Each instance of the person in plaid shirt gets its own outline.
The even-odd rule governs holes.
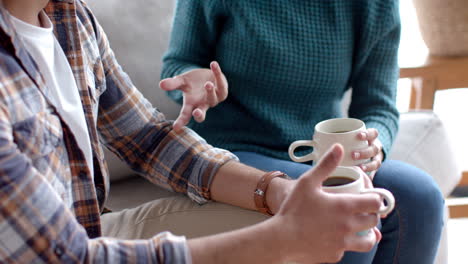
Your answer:
[[[212,147],[189,128],[172,129],[172,124],[140,94],[118,64],[102,29],[84,2],[79,0],[2,0],[0,6],[0,263],[274,263],[284,261],[327,262],[338,261],[346,250],[369,251],[382,236],[376,228],[380,198],[371,194],[362,195],[328,194],[321,191],[321,183],[336,167],[343,155],[343,148],[335,145],[320,163],[298,180],[288,180],[277,176],[282,173],[267,173],[241,164],[232,153]],[[185,194],[196,203],[203,204],[212,200],[254,210],[266,211],[275,215],[260,223],[230,232],[188,240],[165,231],[149,239],[128,240],[106,237],[102,229],[105,217],[101,216],[109,189],[109,177],[103,153],[102,145],[114,152],[138,173],[153,183],[173,191]],[[265,179],[271,179],[267,193],[255,187]],[[374,228],[367,236],[356,236],[357,231]],[[254,197],[264,204],[256,204]]]

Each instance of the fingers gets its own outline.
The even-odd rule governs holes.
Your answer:
[[[368,230],[373,228],[376,227],[379,221],[379,216],[376,214],[356,214],[358,215],[354,215],[351,219],[353,227],[354,225],[354,230],[358,230],[356,231],[359,232],[363,230]]]
[[[373,172],[377,170],[381,167],[381,163],[382,163],[381,159],[377,159],[377,158],[370,162],[363,164],[359,165],[361,169],[365,172]]]
[[[173,129],[176,131],[180,131],[183,126],[187,125],[191,118],[193,109],[193,106],[189,105],[184,102],[182,107],[180,111],[180,113],[178,117],[175,121],[173,125]]]
[[[213,83],[211,82],[207,82],[205,85],[206,94],[207,104],[211,107],[213,107],[217,105],[219,101],[217,95],[215,91],[215,87]]]
[[[364,132],[359,133],[358,135],[358,139],[363,140],[368,140],[366,141],[372,142],[377,138],[379,134],[377,129],[373,128],[369,128]]]
[[[363,140],[368,140],[369,147],[359,150],[353,151],[351,155],[354,160],[366,160],[370,159],[371,161],[367,163],[359,165],[364,172],[374,172],[380,168],[383,158],[382,145],[378,139],[379,134],[377,129],[371,128],[366,131],[366,132],[362,132],[358,134],[358,139]],[[375,173],[372,173],[371,177],[372,179]]]
[[[184,86],[186,86],[186,82],[184,77],[180,76],[176,76],[172,78],[167,78],[160,81],[159,85],[162,90],[169,91],[180,89],[183,89]]]
[[[381,151],[381,149],[375,144],[373,144],[368,147],[358,150],[352,152],[352,158],[355,160],[366,159],[370,159],[378,155]]]
[[[357,217],[353,220],[354,224],[353,227],[358,229],[353,229],[353,232],[349,235],[345,237],[345,245],[346,249],[350,251],[363,252],[367,252],[371,250],[381,239],[382,235],[377,227],[378,221],[378,217],[374,214],[369,215],[362,215]],[[356,232],[356,230],[360,230]]]
[[[194,83],[188,84],[185,75],[180,75],[173,78],[169,78],[162,80],[159,84],[161,88],[166,91],[181,90],[184,92],[184,102],[182,108],[178,117],[174,123],[172,128],[176,131],[179,131],[183,126],[187,125],[193,115],[196,122],[203,122],[206,117],[206,113],[209,107],[213,107],[223,100],[227,97],[227,82],[217,62],[211,62],[210,67],[215,79],[215,83],[208,81],[203,85],[207,96],[201,96],[203,91],[199,91],[200,87],[196,88],[193,88]]]
[[[373,181],[374,177],[375,177],[376,173],[377,170],[375,170],[373,171],[367,172],[368,177],[370,181]],[[368,187],[370,188],[374,187],[372,186],[373,187]]]
[[[334,144],[322,158],[315,167],[303,174],[300,180],[308,181],[312,184],[318,186],[334,171],[341,161],[343,157],[344,153],[343,147],[338,144]]]
[[[375,171],[364,173],[361,168],[361,171],[364,182],[364,184],[365,188],[369,189],[373,188],[373,184],[372,181],[374,177],[375,173]],[[359,168],[358,169],[359,171]]]
[[[377,214],[377,213],[382,205],[382,200],[378,194],[372,193],[366,193],[362,194],[340,194],[339,196],[335,196],[336,202],[341,213],[349,215],[360,214]],[[362,226],[359,228],[365,229],[365,227],[369,228],[373,226]]]
[[[379,210],[382,204],[382,201],[380,195],[373,193],[368,193],[364,194],[344,194],[340,196],[341,202],[343,203],[347,203],[347,208],[344,208],[344,210],[349,210],[349,213],[359,213],[357,214],[367,213],[376,214]],[[369,228],[369,226],[366,227]]]
[[[377,243],[381,241],[382,237],[382,235],[380,231],[376,226],[375,228],[374,226],[373,231],[376,236]]]
[[[362,155],[366,157],[372,155],[374,154],[372,153],[378,152],[372,157],[366,159],[370,159],[370,161],[366,163],[364,163],[358,166],[365,172],[374,172],[378,170],[381,167],[383,158],[383,153],[381,149],[381,147],[379,147],[375,144],[372,145],[372,146],[361,151],[369,151],[366,155]],[[368,175],[372,178],[373,178],[374,175]]]
[[[194,110],[193,110],[192,114],[196,122],[200,123],[204,121],[206,117],[206,113],[208,109],[208,106],[206,105],[199,107]]]
[[[201,106],[197,108],[193,109],[193,106],[184,103],[184,104],[180,112],[179,116],[175,121],[173,126],[174,130],[179,131],[183,126],[187,125],[193,115],[195,121],[199,123],[203,122],[206,118],[206,113],[209,107],[206,105]]]
[[[225,77],[221,70],[221,69],[218,63],[214,61],[210,64],[210,68],[212,71],[214,75],[215,79],[216,91],[215,90],[219,102],[223,101],[227,98],[228,92],[228,85]]]
[[[347,250],[351,251],[362,252],[367,252],[371,250],[374,247],[378,240],[377,241],[377,236],[378,236],[375,230],[370,232],[366,235],[362,236],[356,235],[358,234],[347,236],[345,240],[345,243]],[[378,229],[377,232],[379,232]]]
[[[201,105],[194,109],[192,113],[193,118],[194,117],[195,121],[199,123],[203,122],[206,118],[206,112],[208,111],[209,107],[213,107],[217,105],[218,103],[218,99],[215,90],[214,84],[212,82],[208,82],[205,84],[206,96],[206,104]]]

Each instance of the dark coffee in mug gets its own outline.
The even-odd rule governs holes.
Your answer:
[[[328,178],[324,181],[322,185],[325,186],[329,187],[345,185],[351,183],[355,181],[355,179],[344,176],[333,176],[329,178]]]
[[[350,130],[344,130],[342,131],[335,131],[331,133],[346,133],[352,131]]]

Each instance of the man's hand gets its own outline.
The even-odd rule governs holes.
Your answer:
[[[370,162],[364,163],[359,166],[363,171],[368,173],[370,179],[373,179],[377,170],[379,169],[383,161],[384,156],[382,150],[382,145],[378,137],[379,134],[377,129],[371,128],[366,131],[358,134],[358,140],[368,141],[368,147],[363,149],[351,152],[353,160],[370,159]]]
[[[174,77],[162,80],[159,85],[161,89],[168,91],[179,90],[183,92],[183,104],[180,113],[173,126],[174,130],[178,131],[189,122],[192,116],[198,122],[203,122],[205,119],[207,110],[211,107],[215,106],[226,99],[228,94],[228,83],[217,62],[212,62],[210,65],[210,69],[196,69]]]
[[[381,237],[380,233],[375,227],[378,222],[377,212],[381,204],[380,197],[374,194],[332,194],[322,191],[322,182],[333,172],[340,162],[343,156],[343,150],[341,146],[335,144],[331,149],[314,168],[302,175],[292,189],[290,194],[282,204],[277,214],[269,220],[273,222],[276,228],[270,232],[277,232],[278,243],[290,246],[284,252],[285,260],[303,263],[320,262],[338,262],[346,250],[362,252],[369,251]],[[373,229],[374,231],[365,236],[357,236],[358,231]]]

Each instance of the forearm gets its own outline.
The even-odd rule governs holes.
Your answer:
[[[128,135],[113,135],[112,132],[121,132],[121,130],[106,131],[107,146],[121,157],[136,172],[154,184],[166,189],[185,194],[197,203],[202,204],[213,198],[211,196],[210,184],[214,181],[213,179],[225,164],[232,160],[238,159],[232,154],[225,150],[214,148],[208,144],[193,131],[184,127],[180,133],[174,132],[171,122],[165,121],[159,122],[154,118],[152,123],[144,124],[138,132]],[[128,123],[136,127],[136,118]]]
[[[185,238],[175,236],[168,232],[163,232],[149,239],[141,240],[126,240],[114,239],[106,237],[101,237],[96,239],[88,240],[87,247],[87,258],[85,262],[90,263],[149,263],[172,264],[181,264],[190,263],[190,253]]]
[[[189,249],[191,253],[193,264],[197,264],[201,263],[206,264],[212,264],[222,263],[226,264],[235,263],[280,263],[285,254],[284,250],[284,241],[279,243],[280,239],[277,236],[275,220],[271,219],[259,224],[239,230],[221,234],[190,240],[188,242]],[[280,243],[283,247],[279,247]]]
[[[371,91],[362,91],[356,90],[356,96],[353,95],[353,101],[349,110],[350,117],[358,118],[365,122],[367,128],[373,128],[377,129],[379,133],[379,137],[378,137],[382,144],[384,153],[388,154],[390,150],[397,133],[399,124],[399,113],[395,104],[395,96],[396,84],[388,83],[379,87],[375,86],[370,86],[376,88]]]
[[[375,50],[368,57],[362,71],[352,84],[353,90],[353,95],[351,104],[349,110],[349,116],[363,120],[368,128],[376,128],[379,132],[379,138],[382,142],[384,151],[388,154],[397,132],[399,123],[399,113],[396,104],[396,97],[398,74],[397,51],[399,29],[395,28],[380,42],[385,42],[380,48]]]
[[[89,239],[88,235],[83,226],[78,222],[73,213],[64,203],[50,183],[29,164],[24,155],[17,154],[10,156],[14,151],[1,144],[2,150],[0,154],[0,164],[4,169],[0,174],[0,184],[4,187],[0,192],[0,205],[3,209],[0,215],[5,220],[0,235],[0,240],[7,243],[0,246],[1,257],[0,262],[18,260],[24,263],[44,262],[49,263],[132,263],[136,260],[147,263],[157,263],[159,259],[177,260],[181,261],[170,263],[186,263],[185,256],[187,249],[185,242],[181,242],[166,233],[152,239],[135,241],[126,241],[107,238]],[[88,213],[81,216],[82,221],[88,223],[92,229],[97,230],[98,220],[97,212],[92,212],[89,205],[94,204],[94,200],[86,200],[88,204]],[[82,200],[76,200],[75,204],[83,204]],[[9,234],[16,234],[13,240]],[[85,211],[82,207],[76,211]]]
[[[165,116],[150,104],[132,83],[128,76],[119,65],[110,47],[106,36],[101,27],[97,24],[101,57],[106,74],[106,90],[98,97],[99,107],[97,126],[101,142],[128,164],[136,172],[144,176],[151,182],[164,188],[188,195],[198,203],[203,203],[210,199],[209,186],[219,167],[227,161],[236,157],[224,150],[214,148],[190,129],[185,128],[181,131],[174,131],[172,122],[165,119]]]
[[[256,209],[254,201],[254,194],[257,184],[260,179],[266,172],[245,165],[235,161],[231,161],[222,166],[214,178],[211,187],[211,196],[213,200],[253,210]],[[285,179],[276,177],[270,182],[266,196],[267,203],[272,212],[277,212],[282,201],[292,185],[292,183]]]
[[[362,54],[356,57],[356,61],[353,66],[354,74],[350,85],[353,89],[353,93],[351,104],[349,110],[349,116],[363,120],[368,128],[376,128],[379,132],[379,138],[382,142],[384,151],[388,154],[392,143],[395,138],[398,128],[398,121],[399,115],[396,103],[397,84],[399,71],[398,62],[398,48],[400,40],[401,25],[399,15],[398,1],[383,1],[381,6],[375,10],[378,19],[372,22],[372,26],[368,26],[364,28],[363,36],[368,36],[360,45],[357,54]]]

